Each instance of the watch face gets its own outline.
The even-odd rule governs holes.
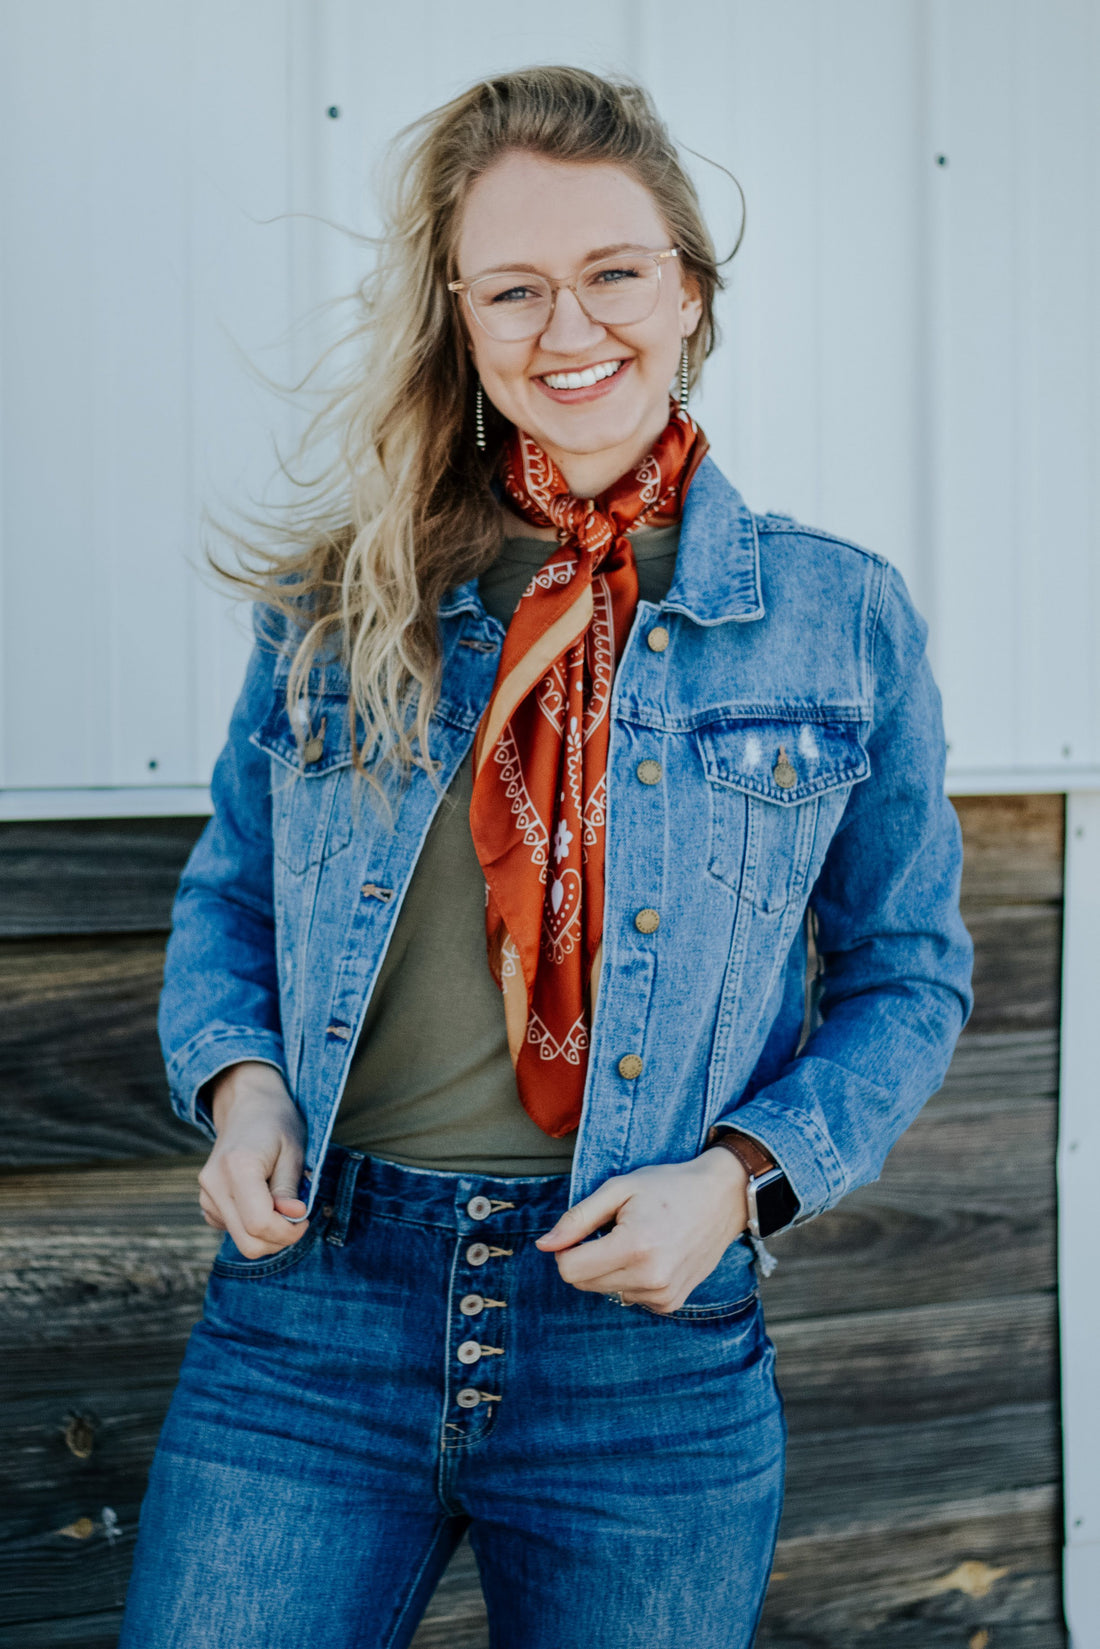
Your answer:
[[[800,1204],[782,1170],[776,1170],[772,1174],[760,1177],[755,1184],[755,1202],[760,1235],[766,1237],[790,1224],[798,1213]]]

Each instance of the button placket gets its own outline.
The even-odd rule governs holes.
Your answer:
[[[466,1379],[478,1382],[456,1386],[451,1400],[461,1414],[450,1413],[445,1423],[445,1447],[457,1447],[483,1436],[494,1411],[493,1406],[502,1400],[494,1372],[505,1353],[504,1345],[486,1343],[502,1337],[506,1304],[494,1270],[491,1294],[485,1290],[486,1277],[483,1267],[513,1257],[514,1249],[509,1245],[459,1238],[463,1245],[453,1281],[454,1300],[451,1318],[454,1340],[449,1332],[451,1371],[461,1370]],[[512,1202],[477,1193],[469,1198],[462,1209],[468,1219],[482,1223],[517,1206]],[[473,1318],[487,1319],[476,1338],[472,1332]],[[488,1319],[489,1311],[500,1311],[500,1317]]]

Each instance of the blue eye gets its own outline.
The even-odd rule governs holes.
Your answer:
[[[515,286],[504,291],[493,295],[490,301],[494,304],[509,303],[527,301],[536,296],[531,288],[520,286]]]
[[[638,278],[640,271],[636,268],[605,268],[598,271],[593,280],[593,284],[619,284],[623,282]]]

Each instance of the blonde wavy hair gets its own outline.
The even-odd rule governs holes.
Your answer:
[[[354,296],[356,321],[341,343],[356,362],[310,425],[288,473],[299,497],[264,521],[263,543],[230,533],[241,552],[237,569],[213,564],[236,588],[290,621],[287,709],[301,740],[309,735],[311,671],[318,660],[338,658],[348,671],[352,765],[367,778],[380,760],[432,770],[428,727],[441,681],[437,609],[445,591],[487,569],[499,552],[503,522],[490,485],[508,424],[486,403],[487,451],[478,452],[474,432],[474,378],[456,298],[448,292],[464,203],[472,184],[508,151],[522,150],[565,161],[613,163],[628,170],[649,190],[703,299],[702,318],[688,345],[692,381],[717,341],[713,305],[722,278],[696,193],[648,93],[640,85],[571,67],[539,66],[484,79],[400,132],[391,147],[378,258]],[[296,473],[312,452],[336,450],[307,482]]]

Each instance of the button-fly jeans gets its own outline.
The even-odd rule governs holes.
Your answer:
[[[749,1649],[771,1566],[782,1494],[784,1423],[750,1258],[736,1243],[718,1268],[733,1292],[667,1316],[571,1287],[534,1243],[566,1206],[568,1176],[497,1179],[400,1167],[331,1146],[308,1235],[284,1252],[250,1261],[224,1238],[156,1451],[145,1500],[120,1649],[390,1649],[408,1643],[447,1561],[467,1529],[481,1576],[494,1649]]]

